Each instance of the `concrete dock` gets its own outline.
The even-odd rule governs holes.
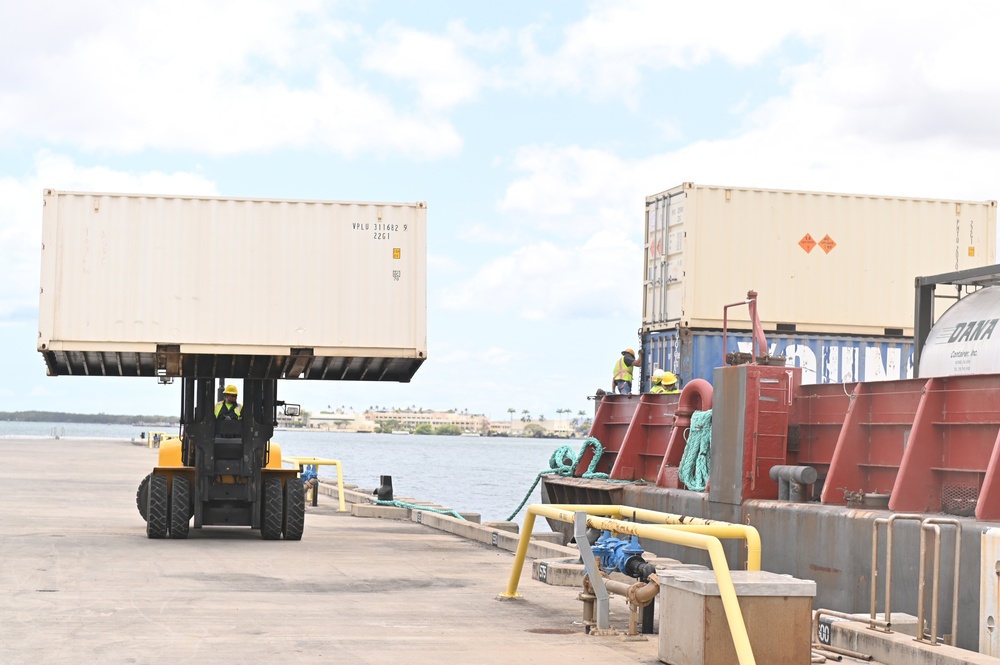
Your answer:
[[[305,536],[301,542],[265,541],[252,529],[209,527],[192,531],[188,540],[149,540],[135,502],[136,487],[156,463],[156,451],[122,441],[23,439],[0,439],[0,642],[0,663],[260,663],[317,661],[370,664],[587,663],[658,663],[656,636],[642,642],[585,635],[577,589],[545,585],[531,579],[531,564],[524,568],[519,590],[523,599],[499,601],[496,596],[505,589],[514,559],[510,552],[409,521],[361,518],[338,512],[336,500],[321,496],[319,507],[307,507]],[[612,624],[624,631],[628,618],[623,601],[612,605]]]

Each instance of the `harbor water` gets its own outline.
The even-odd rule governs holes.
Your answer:
[[[333,459],[341,462],[345,482],[372,489],[378,487],[382,475],[391,475],[395,494],[459,510],[480,513],[483,521],[504,520],[518,507],[539,472],[549,469],[549,458],[559,446],[568,444],[577,451],[583,440],[372,434],[307,430],[279,430],[273,439],[282,445],[282,455]],[[36,437],[78,440],[82,446],[90,439],[138,439],[144,428],[130,425],[113,425],[0,421],[0,437]],[[336,469],[332,466],[321,466],[319,472],[321,479],[336,481]],[[541,503],[540,488],[536,486],[527,503]],[[535,529],[549,530],[544,520],[538,520]],[[523,509],[514,519],[523,522]],[[175,432],[173,428],[149,428]],[[131,493],[135,488],[123,488]]]

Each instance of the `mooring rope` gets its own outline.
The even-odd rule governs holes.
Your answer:
[[[587,470],[580,477],[590,479],[603,479],[612,482],[622,482],[626,483],[632,481],[610,481],[607,473],[594,472],[604,451],[603,446],[596,437],[588,437],[583,443],[578,453],[574,453],[573,448],[567,444],[559,447],[551,454],[549,462],[549,469],[538,473],[533,483],[518,506],[506,521],[512,521],[525,505],[543,476],[554,474],[566,477],[574,477],[575,470],[588,447],[593,448],[593,456]]]
[[[377,500],[373,502],[377,505],[388,506],[392,506],[429,512],[453,516],[464,521],[464,517],[456,511],[451,509],[438,509],[427,506],[423,506],[395,500],[390,501],[382,500]]]
[[[691,419],[691,425],[687,433],[687,440],[678,471],[678,477],[688,490],[701,492],[705,490],[709,478],[712,419],[712,410],[693,412]]]

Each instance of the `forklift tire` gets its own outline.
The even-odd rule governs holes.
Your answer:
[[[147,513],[148,495],[149,481],[152,474],[148,474],[140,483],[136,495],[136,501],[137,509],[145,522],[147,519]]]
[[[269,477],[264,479],[263,496],[263,504],[261,526],[261,535],[263,540],[277,540],[281,538],[283,514],[283,496],[281,479],[277,477]]]
[[[187,477],[176,474],[173,479],[170,495],[170,529],[169,536],[173,539],[183,539],[188,537],[190,525],[191,512],[190,483]]]
[[[304,487],[301,478],[288,478],[285,483],[284,498],[284,510],[283,531],[285,540],[301,540],[304,529],[305,499]]]
[[[149,480],[147,511],[147,522],[146,529],[148,538],[155,539],[165,538],[167,536],[169,515],[167,477],[160,475],[152,475]]]

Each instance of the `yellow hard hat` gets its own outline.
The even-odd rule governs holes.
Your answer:
[[[665,372],[661,378],[661,384],[666,385],[676,384],[678,379],[672,372]]]
[[[238,391],[235,385],[229,384],[224,389],[223,393],[226,394],[238,395]]]
[[[628,354],[635,356],[635,351],[630,348],[626,348],[622,353],[623,355]]]

